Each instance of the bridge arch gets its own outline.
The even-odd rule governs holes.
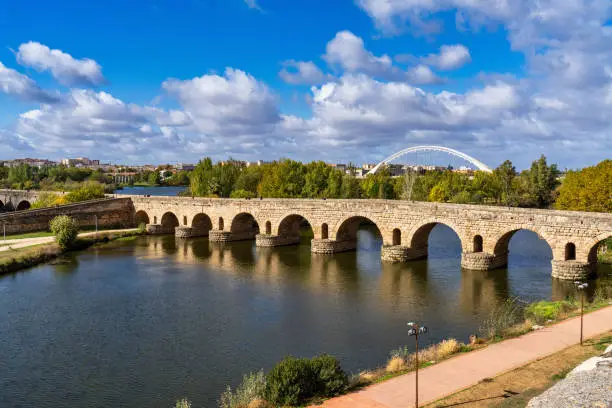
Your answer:
[[[209,236],[209,231],[213,228],[211,219],[207,214],[201,213],[197,213],[194,217],[191,224],[192,232],[192,236]]]
[[[445,219],[431,218],[433,219],[427,219],[415,225],[408,231],[406,243],[412,248],[417,249],[427,248],[430,234],[433,229],[438,225],[443,225],[451,229],[457,236],[461,244],[462,250],[467,252],[470,251],[470,246],[466,247],[467,243],[464,237],[463,230],[450,221]]]
[[[163,233],[167,234],[171,234],[175,232],[175,228],[179,226],[179,221],[176,215],[172,212],[167,212],[162,215],[161,222]]]
[[[259,234],[260,230],[259,224],[256,219],[252,214],[245,212],[236,215],[233,219],[230,227],[230,231],[232,236],[232,240],[246,240],[255,239],[255,235]]]
[[[521,225],[522,226],[514,226],[508,229],[501,234],[495,237],[490,243],[494,245],[491,252],[495,255],[504,255],[508,254],[509,250],[509,245],[512,238],[517,232],[522,230],[527,231],[534,233],[542,240],[547,243],[548,246],[553,254],[553,258],[557,258],[555,251],[555,247],[551,244],[552,240],[540,231],[535,228],[525,226]]]
[[[608,233],[603,233],[586,245],[585,244],[582,248],[578,247],[576,253],[577,259],[578,261],[587,262],[593,264],[598,261],[598,251],[600,246],[604,241],[608,239],[612,239],[612,232],[606,232]]]
[[[137,226],[144,223],[145,225],[150,224],[150,218],[146,211],[142,210],[140,210],[136,212],[135,217],[136,224]]]
[[[31,204],[30,202],[26,200],[21,200],[23,201],[20,201],[16,208],[17,211],[21,211],[26,210],[31,208]]]
[[[379,234],[382,236],[382,232],[381,229],[376,222],[369,217],[362,215],[357,215],[346,218],[340,222],[335,232],[335,239],[338,241],[357,241],[357,233],[361,225],[374,225],[377,229]]]
[[[278,223],[277,234],[278,236],[289,237],[296,239],[300,238],[301,229],[306,227],[311,229],[314,233],[313,223],[309,222],[307,218],[301,215],[297,214],[291,214],[282,218],[279,224]]]

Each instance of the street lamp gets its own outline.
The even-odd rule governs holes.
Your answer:
[[[581,301],[580,322],[580,344],[582,347],[583,343],[583,322],[584,302],[585,290],[588,286],[588,283],[582,283],[578,281],[575,281],[574,283],[578,291],[581,292]]]
[[[415,363],[415,407],[418,408],[418,375],[419,361],[418,357],[419,347],[418,340],[419,334],[423,334],[428,332],[427,326],[419,326],[418,324],[411,322],[407,323],[409,328],[408,333],[409,336],[414,336],[416,344]]]

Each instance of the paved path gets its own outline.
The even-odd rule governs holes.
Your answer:
[[[482,379],[495,377],[503,373],[579,343],[579,333],[580,321],[579,316],[519,337],[494,344],[479,350],[460,355],[435,365],[419,370],[419,400],[421,406],[427,404],[476,384]],[[366,388],[360,391],[342,396],[327,401],[321,406],[329,408],[405,408],[414,406],[415,394],[415,377],[413,372]],[[584,315],[584,333],[586,339],[612,330],[612,306]]]
[[[55,236],[46,236],[48,237],[25,238],[19,239],[5,240],[0,240],[0,252],[9,250],[9,248],[16,249],[36,245],[50,243],[55,240]],[[98,234],[125,232],[135,231],[137,229],[118,229],[116,230],[102,230],[98,232]],[[77,236],[82,237],[94,236],[97,233],[94,231],[90,232],[81,233]]]

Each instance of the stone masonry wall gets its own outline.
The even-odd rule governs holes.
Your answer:
[[[6,234],[13,234],[42,231],[48,230],[50,220],[59,215],[68,215],[76,219],[80,227],[95,227],[97,218],[98,228],[127,228],[135,226],[134,214],[135,214],[133,203],[130,198],[120,198],[118,199],[109,199],[95,200],[55,207],[32,210],[12,212],[0,214],[0,226],[6,224]]]

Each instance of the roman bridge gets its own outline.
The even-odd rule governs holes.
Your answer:
[[[129,196],[134,204],[137,223],[145,223],[150,234],[175,234],[180,238],[208,236],[210,241],[223,242],[242,240],[256,240],[256,246],[267,247],[298,244],[300,239],[299,228],[307,222],[313,230],[314,238],[311,242],[311,252],[316,253],[334,253],[356,249],[357,231],[361,223],[372,223],[378,228],[383,238],[382,260],[392,262],[406,262],[427,257],[429,234],[435,225],[443,224],[453,229],[460,239],[462,248],[462,267],[473,270],[488,270],[507,266],[510,238],[519,230],[532,230],[548,243],[552,250],[552,276],[563,279],[578,279],[588,275],[596,262],[598,243],[612,235],[612,214],[484,206],[386,200],[261,199],[214,199],[210,198]]]
[[[0,212],[17,211],[29,209],[34,202],[38,199],[39,191],[12,190],[8,189],[0,189]]]

